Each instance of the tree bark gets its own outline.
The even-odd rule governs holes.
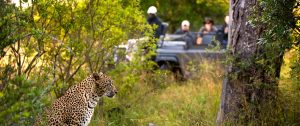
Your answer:
[[[277,83],[277,78],[279,77],[283,54],[278,54],[278,57],[275,58],[267,64],[259,64],[257,60],[262,60],[267,59],[266,53],[264,53],[264,45],[259,43],[259,39],[263,36],[266,28],[263,24],[253,25],[252,20],[260,16],[263,10],[259,3],[259,0],[230,0],[230,30],[229,35],[230,59],[232,59],[228,67],[226,75],[222,87],[222,93],[220,109],[217,120],[217,124],[221,125],[227,122],[246,122],[259,117],[255,115],[258,114],[260,110],[255,107],[263,104],[268,99],[273,99],[276,95]],[[265,70],[266,66],[272,67],[275,70],[272,72]]]

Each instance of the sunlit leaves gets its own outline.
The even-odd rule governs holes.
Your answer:
[[[13,120],[8,122],[22,124],[26,119],[30,119],[26,124],[31,125],[38,112],[40,112],[46,101],[38,96],[45,93],[46,87],[52,87],[47,95],[50,99],[62,95],[66,88],[80,81],[92,72],[104,71],[108,69],[109,64],[113,64],[113,52],[116,46],[120,44],[125,44],[129,38],[142,38],[148,31],[145,19],[138,7],[139,1],[130,1],[125,5],[121,0],[106,0],[108,1],[96,0],[92,1],[86,0],[70,0],[66,1],[56,0],[34,0],[31,6],[20,10],[12,5],[6,4],[1,3],[0,38],[4,41],[0,43],[1,51],[4,47],[7,54],[0,57],[0,68],[10,68],[9,72],[5,72],[5,69],[0,69],[1,86],[4,85],[0,92],[0,98],[4,105],[0,109],[5,111],[0,112],[1,119]],[[35,80],[42,77],[43,79]]]

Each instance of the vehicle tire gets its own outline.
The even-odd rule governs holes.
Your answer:
[[[169,64],[163,63],[165,64],[160,65],[160,69],[163,70],[172,70],[172,68]]]

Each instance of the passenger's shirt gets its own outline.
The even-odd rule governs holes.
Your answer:
[[[225,32],[225,29],[229,27],[228,26],[227,24],[224,24],[221,29],[222,33],[224,34],[223,39],[227,41],[228,39],[228,34],[229,30],[226,34]]]
[[[217,32],[219,30],[214,26],[213,26],[211,31],[206,30],[206,28],[202,26],[199,31],[198,36],[199,37],[203,37],[203,35],[208,34],[212,34]],[[208,33],[203,33],[206,32]]]
[[[148,16],[147,21],[150,25],[155,25],[153,24],[157,25],[157,27],[155,31],[154,36],[155,38],[159,38],[161,34],[162,36],[163,34],[163,30],[164,30],[161,19],[157,16],[151,16],[153,17],[149,17]]]

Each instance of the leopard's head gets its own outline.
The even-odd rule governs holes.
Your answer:
[[[101,97],[102,96],[104,95],[111,98],[112,97],[116,94],[117,94],[117,90],[113,84],[113,80],[111,78],[100,72],[101,73],[93,73],[93,75],[92,75],[95,80],[96,87],[96,91],[97,95]]]

